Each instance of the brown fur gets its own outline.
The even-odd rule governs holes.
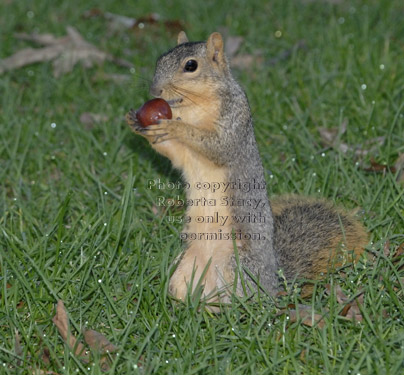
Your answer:
[[[348,262],[357,261],[364,250],[364,247],[368,241],[368,235],[364,228],[354,217],[351,213],[336,207],[326,200],[291,195],[276,198],[272,200],[272,206],[275,222],[275,245],[282,259],[281,265],[285,270],[286,277],[290,280],[297,276],[314,279],[322,276],[329,271],[341,266]]]

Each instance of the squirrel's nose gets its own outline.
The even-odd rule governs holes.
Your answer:
[[[154,97],[160,97],[163,91],[162,89],[154,85],[153,84],[150,88],[150,95]]]

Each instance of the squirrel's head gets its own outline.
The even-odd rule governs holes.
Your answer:
[[[177,46],[165,53],[158,59],[152,85],[150,89],[151,95],[165,99],[174,107],[179,106],[184,106],[191,103],[196,104],[197,98],[213,98],[218,94],[230,77],[230,70],[226,57],[224,53],[222,36],[216,32],[211,34],[206,42],[189,42],[185,32],[181,31],[178,36],[177,42]]]

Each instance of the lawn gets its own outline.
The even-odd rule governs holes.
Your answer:
[[[0,374],[8,374],[320,374],[403,374],[404,370],[404,180],[402,172],[404,147],[404,3],[400,0],[330,0],[189,2],[185,1],[95,1],[3,0],[0,4],[0,60],[28,47],[40,48],[39,44],[19,38],[17,33],[38,33],[64,37],[67,25],[75,28],[87,42],[110,54],[133,64],[131,68],[110,60],[86,69],[81,63],[55,78],[51,61],[39,63],[0,73]],[[191,40],[205,40],[211,32],[221,30],[227,41],[238,35],[244,39],[235,56],[234,74],[247,92],[254,117],[257,139],[265,168],[269,195],[293,193],[325,198],[356,211],[371,234],[366,254],[356,266],[347,266],[316,284],[312,298],[301,300],[298,282],[275,299],[262,294],[251,298],[235,298],[219,316],[208,312],[194,300],[179,304],[167,294],[172,262],[181,250],[181,224],[167,219],[184,211],[157,206],[158,199],[184,197],[183,190],[150,188],[150,181],[179,182],[182,176],[143,139],[131,133],[123,118],[129,108],[137,108],[149,98],[148,90],[157,57],[175,44],[178,31],[184,28]],[[53,321],[58,300],[63,300],[70,320],[71,333],[84,343],[83,330],[94,330],[108,339],[117,349],[103,362],[97,349],[85,358],[67,346]],[[130,28],[106,12],[138,19]],[[294,319],[294,311],[307,307],[314,319]]]

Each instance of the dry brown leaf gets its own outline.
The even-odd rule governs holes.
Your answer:
[[[80,342],[78,342],[74,335],[72,335],[69,329],[69,322],[66,309],[62,300],[59,300],[57,304],[56,313],[52,320],[58,329],[60,334],[65,342],[67,343],[70,348],[74,353],[74,354],[82,359],[88,360],[88,354],[86,353],[84,345]]]
[[[22,362],[21,358],[23,357],[23,351],[20,339],[19,333],[16,329],[15,331],[15,335],[14,350],[16,357],[18,357],[20,358],[17,358],[16,363],[17,367],[20,367]]]
[[[135,18],[125,16],[108,12],[105,12],[103,15],[105,19],[109,21],[112,25],[112,28],[131,28],[136,25],[137,21]]]
[[[377,148],[383,144],[385,140],[385,137],[378,137],[370,139],[364,142],[362,146],[356,145],[349,145],[345,143],[340,141],[340,137],[347,131],[348,121],[345,119],[339,128],[329,128],[319,127],[318,129],[322,141],[325,146],[334,148],[345,154],[349,152],[353,153],[357,156],[364,156],[377,150]]]
[[[400,256],[404,254],[404,242],[400,244],[396,249],[393,255],[393,260],[395,261],[399,260],[396,258],[402,257]]]
[[[360,310],[360,305],[363,304],[363,293],[356,298],[355,299],[352,303],[348,304],[350,307],[346,313],[345,316],[347,318],[358,322],[363,320],[363,317]]]
[[[231,66],[234,68],[243,70],[246,69],[263,64],[264,60],[262,56],[251,54],[241,54],[234,56],[230,61]]]
[[[326,145],[331,146],[337,141],[338,137],[339,137],[345,133],[346,129],[346,121],[345,119],[343,123],[342,123],[340,128],[331,128],[319,127],[318,130],[323,141]]]
[[[404,253],[404,242],[398,246],[393,255],[392,260],[394,264],[398,263],[401,259]],[[398,271],[401,271],[403,268],[404,270],[404,265],[400,265],[402,266],[398,267]]]
[[[15,331],[15,337],[14,350],[16,357],[16,368],[22,369],[22,362],[21,358],[23,357],[23,351],[22,346],[20,341],[20,337],[18,331]],[[50,363],[50,353],[49,349],[45,347],[42,352],[41,358],[45,365],[49,365]],[[57,373],[50,371],[38,369],[33,369],[30,365],[26,370],[32,371],[31,374],[54,374],[58,375]]]
[[[287,296],[290,294],[286,291],[282,291],[284,290],[277,292],[276,297],[282,297]]]
[[[302,324],[312,327],[315,326],[322,328],[325,326],[325,322],[323,320],[323,316],[319,314],[315,313],[307,312],[302,312],[300,309],[298,313],[296,310],[290,310],[289,313],[289,317],[291,322],[296,322],[300,320]]]
[[[91,18],[100,17],[98,16],[103,16],[103,11],[101,9],[97,8],[91,8],[83,13],[82,17],[86,19]]]
[[[63,339],[74,353],[81,360],[86,363],[88,363],[90,359],[90,355],[86,350],[84,345],[75,338],[71,333],[69,329],[69,322],[66,309],[62,300],[59,300],[57,304],[57,309],[55,317],[53,318],[53,322],[56,326]],[[101,368],[105,371],[110,368],[109,357],[105,355],[117,351],[117,348],[101,334],[93,330],[86,330],[83,332],[85,341],[89,347],[101,355],[100,362]]]
[[[84,337],[85,341],[89,346],[90,348],[99,352],[102,354],[115,352],[118,348],[111,343],[105,336],[98,332],[94,330],[86,330],[84,333]]]
[[[93,330],[86,330],[84,333],[84,337],[85,341],[92,350],[96,352],[101,356],[100,361],[101,368],[105,371],[110,370],[110,362],[109,358],[106,354],[115,352],[119,349],[113,345],[105,336],[98,332]]]
[[[28,48],[18,51],[13,55],[0,61],[0,74],[11,70],[20,68],[27,65],[40,62],[53,61],[53,73],[56,78],[63,74],[70,72],[79,61],[86,68],[92,67],[95,64],[100,64],[106,60],[125,67],[132,67],[132,64],[127,61],[115,57],[98,49],[93,45],[84,40],[84,39],[74,27],[67,26],[67,36],[59,38],[57,38],[50,34],[16,34],[16,38],[35,42],[45,46],[42,48]]]
[[[365,170],[363,171],[372,172],[378,172],[385,173],[388,171],[394,173],[396,172],[396,168],[393,166],[389,166],[385,164],[381,164],[376,162],[372,157],[370,160],[371,166],[363,169]]]
[[[338,304],[342,305],[343,307],[339,315],[343,316],[351,320],[356,321],[362,321],[363,317],[360,311],[359,305],[363,303],[364,295],[363,291],[353,299],[345,295],[340,286],[336,285],[332,291],[331,284],[326,284],[326,290],[329,295],[334,292],[335,293]]]
[[[230,36],[227,28],[221,28],[220,31],[224,36],[225,42],[225,51],[230,61],[231,66],[237,69],[244,70],[256,66],[265,64],[271,66],[275,65],[289,58],[297,50],[307,48],[306,43],[304,40],[298,42],[290,48],[283,50],[276,56],[266,61],[262,55],[262,51],[256,50],[251,53],[241,54],[237,54],[241,45],[244,40],[244,38],[240,36]]]
[[[404,153],[400,153],[394,165],[395,168],[398,172],[397,176],[397,180],[399,183],[404,184]]]
[[[303,349],[300,354],[299,357],[299,358],[302,362],[306,363],[306,349]]]
[[[106,115],[93,113],[87,112],[85,112],[80,115],[80,122],[84,125],[85,125],[87,129],[91,129],[94,124],[95,123],[108,121],[108,117]]]
[[[224,46],[226,55],[230,62],[231,67],[236,69],[245,70],[258,65],[262,64],[264,60],[261,52],[257,50],[252,53],[238,54],[240,48],[244,40],[244,37],[231,35],[227,27],[220,27],[218,31],[222,34],[224,41]]]
[[[349,300],[349,296],[348,298],[342,290],[342,288],[338,285],[334,286],[334,289],[332,290],[331,284],[326,284],[325,287],[328,294],[331,295],[333,291],[336,295],[337,302],[340,304],[344,304],[348,302]]]
[[[390,242],[391,241],[387,240],[384,245],[383,247],[383,251],[385,256],[388,257],[390,256]]]
[[[94,120],[92,114],[88,112],[85,112],[81,114],[79,119],[81,124],[85,125],[86,129],[90,129],[92,128],[94,124]]]
[[[398,285],[399,286],[394,288],[394,289],[397,293],[399,290],[402,294],[403,291],[403,289],[402,285],[404,285],[404,277],[401,277],[399,280]],[[400,271],[402,268],[403,267],[400,267]]]
[[[53,46],[39,49],[29,48],[24,49],[17,52],[13,55],[0,61],[0,74],[11,70],[20,68],[24,66],[40,62],[44,62],[49,61],[54,59],[58,56],[63,52],[63,46]]]
[[[300,40],[294,45],[290,48],[286,49],[282,51],[276,56],[272,58],[268,61],[268,65],[273,66],[277,64],[290,58],[292,54],[296,51],[301,49],[305,50],[307,49],[307,45],[305,41],[306,40]]]
[[[155,205],[154,204],[151,208],[152,213],[157,216],[160,214],[160,209]]]
[[[50,364],[50,352],[48,348],[46,347],[43,348],[43,349],[41,358],[43,363],[47,366]]]
[[[148,26],[159,24],[161,24],[165,26],[167,30],[174,32],[178,32],[184,29],[183,23],[179,20],[163,20],[159,13],[151,13],[141,17],[137,18],[130,17],[118,14],[108,12],[104,12],[98,8],[93,8],[83,14],[83,18],[104,17],[109,23],[109,29],[112,31],[122,29],[134,28],[139,29],[143,29]]]
[[[14,35],[17,39],[35,42],[35,43],[44,45],[48,45],[50,46],[55,45],[66,42],[68,38],[67,37],[57,38],[52,34],[37,34],[15,33]]]
[[[284,309],[280,311],[277,315],[287,314],[290,322],[300,322],[305,325],[311,327],[315,326],[321,328],[325,327],[325,321],[323,320],[324,316],[320,314],[314,312],[311,306],[303,305],[298,304],[298,309]]]
[[[225,39],[225,44],[224,42],[226,56],[230,59],[232,59],[234,55],[235,56],[244,40],[245,39],[241,36],[227,36]]]
[[[108,74],[104,72],[98,72],[92,77],[92,81],[97,81],[95,82],[104,81],[110,81],[116,83],[121,84],[132,81],[132,77],[128,74]]]
[[[138,17],[136,24],[133,28],[144,28],[145,26],[158,25],[164,25],[165,28],[169,31],[173,33],[177,33],[180,31],[184,30],[184,25],[182,21],[178,19],[169,20],[165,20],[157,13],[151,13],[147,15],[139,18]]]

